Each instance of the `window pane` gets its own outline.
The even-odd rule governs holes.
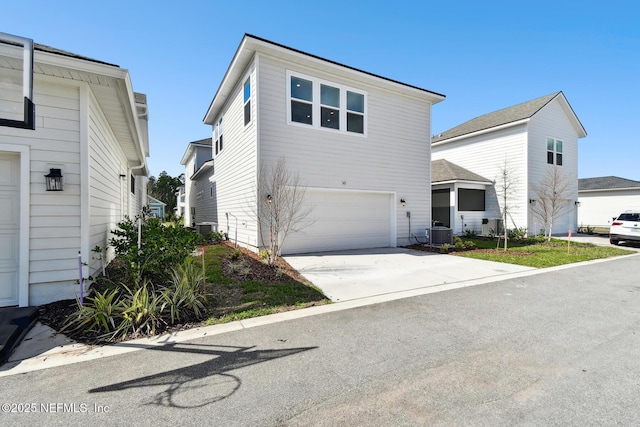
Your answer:
[[[251,120],[251,103],[250,101],[246,103],[244,107],[244,124],[247,125]]]
[[[557,141],[556,142],[556,152],[558,153],[562,153],[563,151],[563,142],[559,140]]]
[[[245,82],[244,89],[244,102],[246,103],[250,98],[251,93],[250,84],[250,80],[248,80]]]
[[[547,154],[547,163],[549,164],[553,164],[554,153],[552,151],[548,151]]]
[[[340,107],[340,89],[325,85],[321,85],[321,104],[330,106],[338,108]]]
[[[549,151],[553,151],[554,149],[554,139],[550,138],[547,138],[547,150]]]
[[[349,111],[353,111],[357,112],[364,113],[364,95],[351,92],[347,90],[347,108]]]
[[[223,148],[223,137],[224,136],[220,135],[219,140],[219,149],[222,150]]]
[[[308,124],[312,125],[312,105],[310,104],[291,100],[291,121],[301,123]]]
[[[352,132],[364,134],[364,116],[357,114],[347,113],[347,131]]]
[[[312,88],[312,82],[307,80],[296,77],[291,77],[291,97],[312,102],[313,101]]]
[[[562,153],[557,153],[556,156],[556,164],[560,166],[563,164],[562,161],[562,157],[563,157]]]
[[[339,129],[339,110],[332,109],[323,107],[321,109],[321,126],[326,128]]]
[[[485,211],[485,190],[465,189],[458,189],[458,211]]]

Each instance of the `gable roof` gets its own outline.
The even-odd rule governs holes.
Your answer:
[[[204,139],[193,141],[188,144],[184,154],[180,162],[180,163],[185,166],[194,149],[194,147],[201,146],[205,146],[212,147],[212,138],[204,138]]]
[[[640,181],[631,180],[614,176],[604,176],[606,177],[583,178],[578,180],[578,187],[579,191],[611,190],[619,189],[640,188]]]
[[[435,143],[503,126],[514,125],[528,120],[553,100],[557,98],[561,100],[570,119],[576,127],[579,135],[586,136],[586,132],[561,91],[560,91],[490,113],[475,118],[439,134],[432,138],[432,143]]]
[[[460,166],[443,159],[441,159],[432,161],[431,166],[431,179],[432,183],[438,183],[456,181],[466,181],[486,183],[493,184],[493,182]]]
[[[204,124],[212,124],[218,113],[234,90],[239,80],[244,77],[248,66],[257,52],[265,53],[280,58],[285,58],[300,64],[308,64],[308,66],[319,68],[326,67],[353,75],[354,73],[377,81],[381,83],[394,86],[395,91],[415,94],[418,93],[426,97],[434,104],[445,99],[444,95],[368,72],[314,55],[246,33],[243,38],[203,119]]]

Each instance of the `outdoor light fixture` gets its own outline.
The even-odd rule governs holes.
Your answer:
[[[49,174],[45,175],[46,181],[46,191],[63,191],[62,180],[63,175],[61,173],[61,169],[51,168]]]
[[[271,195],[269,193],[266,197],[266,199],[268,203],[272,203],[272,199],[273,200]]]
[[[536,200],[534,199],[529,199],[529,204],[535,204]]]
[[[574,203],[576,207],[580,207],[581,202],[579,201],[575,201]]]
[[[407,204],[406,203],[405,199],[402,198],[401,197],[400,202],[403,207]]]

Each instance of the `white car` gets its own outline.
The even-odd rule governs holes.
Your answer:
[[[640,242],[640,213],[635,211],[626,211],[613,220],[610,227],[609,239],[611,244],[617,245],[621,241],[635,241]]]

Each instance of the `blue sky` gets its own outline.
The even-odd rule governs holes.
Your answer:
[[[527,2],[501,1],[347,1],[302,2],[286,1],[183,1],[177,2],[121,0],[102,2],[37,0],[30,3],[8,2],[2,6],[3,17],[0,31],[26,37],[40,43],[115,64],[130,71],[134,90],[147,94],[149,107],[150,171],[156,176],[165,169],[173,177],[185,171],[179,163],[189,141],[210,137],[210,128],[201,121],[245,32],[331,60],[446,95],[447,99],[433,107],[432,133],[439,133],[476,116],[562,90],[589,134],[579,142],[579,178],[612,175],[640,181],[638,124],[640,119],[640,4],[635,0],[603,2],[567,1],[563,0]]]

